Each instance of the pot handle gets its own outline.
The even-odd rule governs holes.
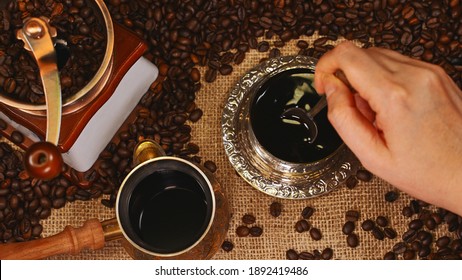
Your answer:
[[[138,144],[134,149],[133,158],[133,162],[134,166],[135,166],[153,158],[164,156],[166,155],[165,152],[160,145],[156,142],[152,140],[147,139],[138,143]]]
[[[105,234],[101,223],[96,219],[87,220],[81,228],[74,228],[67,225],[63,231],[53,236],[37,240],[17,243],[0,244],[0,259],[22,260],[27,259],[41,259],[60,254],[78,254],[81,250],[86,248],[95,250],[103,248],[105,243]]]

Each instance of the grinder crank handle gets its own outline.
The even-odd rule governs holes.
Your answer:
[[[11,259],[9,260],[41,259],[60,254],[78,254],[81,250],[86,248],[95,250],[103,248],[105,243],[105,235],[102,224],[96,219],[87,220],[81,228],[74,228],[67,225],[63,231],[53,236],[41,239],[30,241],[4,244],[0,244],[0,260]]]
[[[63,161],[61,155],[56,146],[58,144],[60,132],[62,107],[60,79],[57,64],[57,58],[52,39],[52,37],[56,37],[56,29],[50,26],[47,19],[41,18],[30,18],[25,21],[22,29],[17,31],[17,38],[24,42],[24,48],[32,53],[37,62],[44,90],[47,112],[46,142],[39,142],[34,144],[26,151],[25,160],[25,168],[31,175],[40,179],[51,179],[57,176],[61,171],[63,165]]]

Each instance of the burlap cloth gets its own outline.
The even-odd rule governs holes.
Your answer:
[[[222,111],[228,95],[236,82],[244,73],[259,63],[261,58],[267,57],[268,53],[253,51],[247,54],[243,63],[235,67],[231,76],[219,76],[215,82],[210,84],[203,82],[203,86],[196,99],[198,105],[204,112],[202,119],[193,125],[193,134],[192,141],[200,146],[201,150],[199,154],[204,160],[213,160],[218,168],[216,175],[226,192],[231,210],[232,216],[227,237],[234,245],[234,249],[229,252],[219,250],[213,259],[286,259],[286,250],[294,248],[297,252],[319,250],[329,247],[334,250],[334,259],[382,259],[385,253],[401,240],[401,236],[407,229],[407,225],[411,218],[404,217],[401,213],[403,207],[408,204],[412,198],[401,192],[399,199],[393,203],[385,202],[384,193],[394,189],[390,184],[376,177],[368,183],[361,182],[355,189],[349,189],[344,186],[329,194],[308,200],[293,200],[277,199],[260,192],[249,185],[235,172],[228,159],[223,148],[221,126]],[[81,226],[86,219],[95,218],[102,220],[115,217],[114,209],[108,209],[96,201],[67,203],[66,207],[52,212],[52,216],[43,222],[44,230],[43,236],[48,236],[60,232],[66,225]],[[51,259],[130,259],[118,241],[107,242],[104,249],[96,251],[84,251],[77,256],[61,255]],[[363,231],[360,227],[361,222],[369,218],[374,220],[379,214],[388,218],[392,227],[398,232],[398,237],[393,240],[386,238],[382,241],[375,239],[370,232]],[[342,227],[345,222],[345,214],[346,210],[359,210],[361,219],[356,224],[356,231],[360,240],[360,245],[355,248],[347,247],[346,236],[342,232]],[[321,240],[315,242],[307,232],[301,233],[295,232],[294,225],[301,217],[301,210],[307,206],[315,207],[315,213],[309,220],[312,225],[320,229],[323,236]],[[235,232],[237,227],[243,224],[241,218],[246,213],[253,214],[256,218],[256,224],[264,229],[261,237],[238,237]],[[274,201],[279,201],[283,206],[282,214],[276,219],[269,214],[269,206]],[[283,55],[296,55],[299,49],[295,47],[296,40],[281,49]],[[435,233],[435,237],[448,234],[447,226],[442,224]],[[302,38],[312,43],[317,36]],[[336,44],[342,40],[329,43]]]

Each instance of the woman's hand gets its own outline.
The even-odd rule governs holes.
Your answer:
[[[393,51],[377,48],[361,49],[348,42],[341,44],[321,58],[316,66],[315,85],[318,92],[326,94],[328,105],[328,116],[330,121],[349,148],[353,151],[367,169],[414,197],[447,209],[462,215],[462,92],[441,67],[409,58]],[[342,71],[352,86],[346,86],[335,74]]]

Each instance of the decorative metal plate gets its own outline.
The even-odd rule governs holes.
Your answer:
[[[327,158],[317,162],[305,164],[292,163],[283,161],[271,155],[258,143],[251,128],[249,112],[254,96],[263,83],[272,77],[284,71],[298,68],[311,69],[314,73],[316,59],[304,56],[285,56],[267,60],[245,74],[236,84],[230,93],[224,107],[222,118],[222,134],[225,151],[232,165],[241,177],[256,189],[274,197],[293,199],[303,199],[315,197],[329,192],[337,188],[350,176],[356,172],[359,162],[353,154],[346,146],[342,145],[337,151]]]

